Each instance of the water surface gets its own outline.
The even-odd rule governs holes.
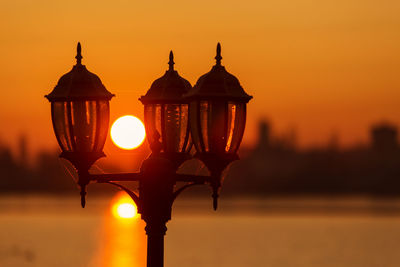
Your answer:
[[[234,267],[245,266],[264,267],[268,266],[281,267],[323,267],[371,267],[375,266],[400,267],[400,217],[397,209],[399,201],[391,202],[379,202],[368,200],[338,200],[334,201],[320,200],[273,199],[231,201],[226,199],[221,202],[221,210],[217,212],[212,211],[208,200],[193,201],[179,200],[173,215],[173,220],[168,223],[165,258],[167,267],[185,266],[198,267],[203,266]],[[0,201],[0,267],[22,267],[29,266],[52,267],[82,266],[89,267],[134,267],[145,266],[146,241],[143,228],[145,224],[139,219],[125,221],[111,216],[109,209],[110,198],[90,198],[86,209],[79,208],[79,199],[72,197],[2,197]]]

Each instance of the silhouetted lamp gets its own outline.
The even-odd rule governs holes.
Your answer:
[[[221,64],[221,46],[217,46],[216,64],[210,72],[200,77],[193,89],[189,82],[178,75],[174,68],[173,54],[170,52],[169,69],[162,77],[154,81],[145,95],[139,99],[144,105],[144,118],[147,137],[153,154],[142,163],[140,173],[112,173],[92,174],[88,171],[94,162],[104,156],[103,149],[109,126],[109,101],[114,95],[107,91],[98,76],[90,72],[81,63],[81,47],[78,42],[77,55],[77,63],[70,72],[61,77],[53,91],[46,96],[51,103],[51,114],[55,134],[62,151],[61,156],[70,161],[76,168],[79,178],[78,183],[81,188],[81,205],[85,206],[86,187],[90,182],[107,183],[118,187],[128,193],[136,204],[141,217],[146,223],[145,231],[148,236],[147,251],[147,267],[163,267],[164,236],[167,229],[165,224],[171,219],[172,205],[177,196],[187,188],[197,185],[210,185],[213,189],[213,207],[217,208],[218,191],[221,185],[221,174],[228,164],[238,158],[237,153],[244,131],[246,119],[246,105],[252,97],[245,93],[237,78],[227,72]],[[177,173],[178,166],[187,159],[193,142],[197,151],[196,156],[205,163],[211,174],[207,176]],[[138,182],[138,193],[117,182]]]
[[[153,82],[146,94],[139,99],[144,105],[144,120],[147,138],[154,155],[159,153],[174,162],[175,167],[179,167],[182,162],[188,158],[188,154],[192,146],[189,131],[188,103],[181,97],[185,94],[192,88],[189,82],[180,76],[174,68],[174,63],[173,52],[171,51],[169,57],[169,68],[163,76]]]
[[[82,205],[84,206],[85,187],[89,181],[84,178],[90,167],[95,161],[104,156],[103,149],[108,132],[109,124],[109,102],[113,95],[104,86],[98,76],[88,71],[85,66],[81,64],[81,46],[78,42],[76,56],[77,64],[73,66],[72,70],[61,77],[52,92],[45,97],[51,102],[51,114],[54,131],[58,142],[62,150],[61,157],[70,161],[81,174],[78,182],[82,189]]]
[[[218,194],[218,190],[221,184],[220,178],[222,172],[228,164],[234,160],[238,159],[237,152],[243,136],[246,120],[246,105],[251,98],[244,90],[236,77],[226,71],[224,66],[221,65],[221,47],[218,42],[217,48],[216,63],[209,72],[200,77],[191,91],[186,95],[186,99],[190,102],[190,123],[191,135],[197,152],[196,156],[203,161],[208,168],[215,179],[213,185],[214,208],[216,208]]]

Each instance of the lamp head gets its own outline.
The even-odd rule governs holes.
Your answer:
[[[189,131],[189,125],[188,102],[182,97],[192,89],[190,84],[186,79],[182,78],[174,68],[174,58],[172,50],[169,55],[169,68],[162,77],[154,81],[146,94],[139,99],[144,105],[144,120],[146,131],[146,136],[152,150],[153,154],[161,154],[174,162],[178,166],[189,157],[189,152],[191,148],[192,144]]]
[[[81,45],[79,42],[77,46],[76,64],[71,71],[62,76],[53,90],[46,97],[51,103],[51,112],[54,131],[58,142],[62,151],[61,156],[67,159],[79,170],[88,170],[93,163],[99,158],[104,156],[103,149],[107,136],[109,124],[109,101],[114,95],[109,92],[102,83],[98,76],[88,71],[85,66],[81,64],[82,58],[81,49]]]

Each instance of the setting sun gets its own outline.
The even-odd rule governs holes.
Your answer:
[[[111,210],[114,217],[128,219],[133,218],[137,216],[137,208],[134,202],[133,201],[126,193],[121,192],[116,195],[112,204],[112,206]]]
[[[114,122],[111,128],[111,138],[115,145],[123,149],[128,150],[134,149],[140,146],[143,142],[146,136],[145,129],[144,125],[141,120],[134,116],[130,115],[126,115],[119,118]]]

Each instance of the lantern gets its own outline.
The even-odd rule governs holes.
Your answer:
[[[251,98],[244,90],[236,77],[226,71],[221,64],[221,47],[219,42],[217,46],[216,64],[209,72],[200,77],[193,88],[184,98],[190,103],[189,111],[191,135],[197,152],[196,156],[203,161],[215,178],[213,186],[216,200],[217,194],[216,190],[220,187],[220,179],[222,171],[229,163],[238,158],[237,153],[239,147],[243,136],[246,120],[246,105]]]
[[[83,166],[89,168],[96,160],[104,155],[102,150],[107,136],[109,124],[109,100],[114,96],[104,86],[98,76],[88,71],[85,66],[81,64],[81,46],[78,42],[77,51],[77,63],[71,71],[61,77],[53,91],[45,97],[51,102],[51,113],[54,131],[58,142],[62,150],[61,156],[71,161],[78,170]],[[85,163],[82,162],[76,158],[85,159]]]
[[[57,140],[62,151],[60,156],[70,161],[80,173],[86,173],[93,163],[100,158],[104,156],[103,149],[107,136],[109,125],[109,101],[114,95],[109,92],[104,86],[98,76],[88,71],[85,66],[81,64],[81,46],[78,42],[77,49],[77,64],[73,67],[71,71],[61,77],[53,91],[45,97],[51,102],[51,112],[53,127]],[[78,181],[83,188],[89,182],[87,181]]]
[[[181,97],[185,94],[192,88],[189,82],[180,76],[174,69],[173,52],[171,51],[169,57],[169,68],[163,76],[153,82],[146,94],[139,99],[144,105],[144,119],[146,131],[146,135],[153,154],[159,154],[167,158],[172,160],[177,168],[187,158],[192,145],[189,129],[188,103]]]

